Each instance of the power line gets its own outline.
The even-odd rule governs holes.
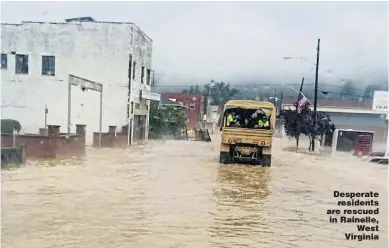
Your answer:
[[[297,84],[258,84],[238,85],[230,85],[231,88],[245,88],[260,87],[267,87],[272,88],[286,86],[300,86],[300,84],[295,83]],[[153,88],[186,88],[197,87],[202,88],[205,86],[203,85],[155,85],[157,86],[153,86]],[[340,85],[324,84],[319,85],[322,87],[319,88],[323,88],[322,86],[325,86],[329,88],[344,88],[344,85]],[[364,89],[352,87],[347,87],[348,89],[353,90],[364,92],[366,90]],[[304,84],[304,86],[306,86],[310,85],[311,86],[315,84],[311,83],[309,84]]]
[[[230,85],[230,87],[235,88],[249,88],[255,86],[266,87],[285,86],[285,85],[292,86],[298,86],[301,84],[252,84],[248,85]],[[204,85],[158,85],[152,87],[158,88],[156,87],[163,88],[183,88],[187,88],[199,86],[199,88],[206,86]],[[308,85],[314,85],[312,84],[305,84]]]

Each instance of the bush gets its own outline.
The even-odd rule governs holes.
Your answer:
[[[313,124],[314,117],[313,112],[307,105],[302,108],[301,114],[296,112],[297,111],[285,110],[281,111],[280,115],[284,125],[286,134],[296,139],[296,149],[299,145],[299,139],[301,134],[305,135],[309,137],[311,142],[314,136],[320,140],[326,133],[331,132],[335,130],[335,125],[331,124],[331,120],[329,115],[324,113],[318,112],[317,115],[317,121],[315,128]]]
[[[178,133],[185,127],[187,118],[183,109],[180,108],[168,107],[161,109],[158,108],[158,104],[152,103],[150,107],[149,120],[149,139],[159,139],[166,135],[173,135]]]
[[[12,134],[15,129],[18,133],[19,133],[21,129],[21,125],[17,120],[7,119],[1,119],[1,133],[3,133]]]

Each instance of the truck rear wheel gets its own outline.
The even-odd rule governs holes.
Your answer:
[[[231,163],[231,159],[230,152],[220,152],[220,156],[219,161],[221,164],[229,164]]]
[[[271,155],[266,155],[266,154],[262,156],[262,163],[261,163],[263,167],[270,167],[271,165]]]

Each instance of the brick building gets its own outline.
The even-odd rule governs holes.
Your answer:
[[[188,120],[188,121],[187,125],[188,129],[196,128],[201,122],[204,114],[204,96],[200,94],[175,93],[163,93],[162,96],[172,99],[174,99],[178,102],[181,102],[185,107],[185,112],[187,116]]]

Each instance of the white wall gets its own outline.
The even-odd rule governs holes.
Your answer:
[[[68,86],[68,74],[73,74],[103,84],[103,132],[108,131],[108,125],[114,125],[121,126],[127,124],[128,79],[129,53],[136,62],[136,78],[132,82],[132,97],[134,102],[139,102],[139,89],[150,90],[150,86],[140,84],[141,70],[142,65],[151,70],[152,42],[135,24],[125,23],[107,23],[95,22],[73,23],[35,23],[25,22],[21,24],[2,24],[1,37],[2,41],[1,52],[8,54],[8,68],[1,70],[2,89],[1,118],[10,118],[18,120],[22,124],[24,132],[37,133],[39,128],[44,126],[44,108],[46,103],[49,109],[48,124],[61,125],[61,132],[67,132]],[[90,90],[84,92],[78,87],[72,86],[72,109],[71,132],[75,132],[75,124],[87,124],[87,143],[92,143],[92,132],[99,132],[99,93]],[[15,56],[11,52],[29,55],[29,75],[15,75]],[[55,55],[56,76],[42,76],[42,55]],[[146,85],[146,69],[144,81]]]
[[[219,119],[219,115],[218,110],[219,112],[219,106],[210,105],[208,110],[207,117],[209,118],[207,118],[209,122],[213,122],[217,123]]]

